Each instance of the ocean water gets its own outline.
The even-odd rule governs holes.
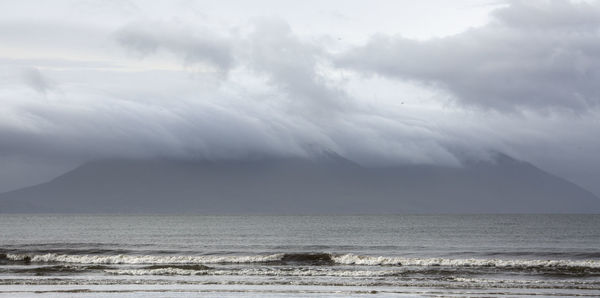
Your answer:
[[[375,216],[194,216],[151,215],[145,216],[119,215],[0,215],[0,297],[69,297],[73,295],[84,297],[183,297],[200,295],[211,297],[238,296],[362,296],[366,295],[417,296],[600,296],[600,215],[397,215]]]

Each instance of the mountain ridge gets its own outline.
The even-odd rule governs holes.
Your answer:
[[[189,213],[212,214],[306,214],[336,213],[345,214],[370,213],[592,213],[600,211],[600,199],[590,192],[566,180],[543,171],[531,164],[498,153],[489,161],[466,162],[462,167],[423,165],[407,165],[382,168],[370,168],[359,165],[336,154],[327,153],[312,159],[294,158],[267,158],[250,160],[208,161],[189,162],[166,160],[109,160],[89,162],[48,182],[0,194],[0,213],[23,212],[94,213]]]

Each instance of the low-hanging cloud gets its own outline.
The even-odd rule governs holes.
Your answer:
[[[37,162],[41,160],[53,167],[62,162],[71,165],[95,159],[112,158],[246,159],[268,156],[309,156],[321,150],[334,151],[363,165],[382,166],[407,163],[459,166],[465,158],[485,158],[488,151],[499,151],[534,162],[557,173],[568,168],[569,178],[590,172],[588,183],[600,170],[600,165],[595,156],[600,144],[593,136],[600,131],[598,101],[598,55],[597,5],[552,1],[545,3],[516,2],[493,13],[495,18],[490,24],[454,36],[423,41],[378,35],[362,46],[345,44],[346,50],[333,53],[322,39],[298,35],[285,21],[271,18],[257,18],[240,28],[211,29],[197,24],[164,20],[129,21],[107,33],[114,47],[106,50],[119,59],[90,64],[85,61],[25,59],[8,61],[0,72],[0,160]],[[401,89],[394,89],[398,79],[417,83],[417,88],[434,89],[433,105],[422,103]],[[392,98],[405,103],[374,99],[367,80],[384,82]],[[459,105],[444,106],[447,94],[439,90],[448,90]],[[162,69],[162,62],[178,61]],[[127,69],[132,60],[138,68]],[[22,73],[27,64],[33,72]],[[464,109],[466,105],[485,109]],[[560,156],[575,156],[567,160]]]
[[[372,73],[387,77],[420,82],[451,91],[457,103],[502,111],[516,111],[523,108],[537,110],[565,109],[570,111],[581,112],[600,105],[600,15],[600,3],[575,3],[559,0],[548,1],[514,1],[508,6],[491,13],[494,18],[488,25],[448,37],[421,41],[395,36],[378,35],[371,38],[365,45],[353,48],[335,57],[338,66],[362,72]]]
[[[220,134],[215,140],[235,140],[237,134],[245,134],[245,143],[227,141],[222,144],[211,142],[195,148],[205,148],[204,152],[195,151],[198,158],[238,158],[250,155],[270,154],[306,156],[321,150],[335,151],[356,161],[368,164],[411,163],[438,163],[457,166],[459,161],[442,142],[451,143],[438,133],[435,127],[423,121],[415,122],[411,117],[391,119],[374,110],[365,111],[358,106],[359,99],[349,95],[341,84],[327,75],[330,65],[325,48],[317,42],[300,38],[285,21],[274,18],[255,18],[248,26],[246,33],[230,33],[230,39],[219,44],[228,46],[223,50],[232,55],[229,77],[222,77],[215,94],[205,97],[198,94],[188,99],[195,104],[185,118],[197,121],[209,115],[218,118],[210,122],[219,122],[220,117],[231,117],[213,129]],[[182,34],[181,27],[165,26],[160,31],[170,39],[153,39],[153,44],[138,49],[135,43],[124,42],[121,29],[117,37],[118,42],[127,48],[150,54],[157,48],[163,48],[183,59],[196,50],[193,46],[177,47],[171,45],[195,44],[193,34]],[[229,125],[234,124],[240,118],[251,119],[254,126],[243,124],[231,130],[232,134],[225,136],[221,134]],[[138,31],[128,24],[129,39],[135,40],[148,34],[143,33],[153,27],[146,26]],[[203,126],[195,126],[197,136],[210,136],[215,134]],[[203,113],[206,107],[196,104],[208,102],[218,110],[200,116],[193,113]],[[254,80],[249,86],[236,78],[241,74],[249,74]],[[172,97],[179,97],[180,92],[174,91]],[[231,94],[234,89],[245,93]],[[246,131],[253,127],[258,131]],[[254,94],[254,89],[263,90]],[[262,144],[255,148],[251,144]],[[199,58],[204,53],[198,51]],[[178,98],[178,102],[187,100]],[[186,152],[194,152],[188,148]],[[190,141],[183,143],[188,146]]]
[[[331,117],[301,112],[290,107],[288,96],[265,80],[264,92],[252,94],[227,81],[212,87],[198,86],[194,78],[183,75],[176,80],[164,80],[164,73],[142,75],[135,73],[106,78],[104,73],[94,77],[94,87],[81,88],[77,71],[71,77],[71,84],[61,86],[61,92],[50,91],[45,94],[36,92],[24,84],[5,89],[1,96],[13,99],[6,102],[4,111],[6,115],[0,119],[0,153],[7,155],[23,155],[49,158],[86,160],[104,158],[142,158],[165,157],[189,159],[239,159],[266,156],[309,156],[316,150],[335,151],[355,160],[370,163],[403,162],[457,164],[455,157],[440,143],[445,138],[428,122],[415,123],[412,119],[390,119],[375,111],[367,112],[361,110],[347,111]],[[145,85],[143,93],[136,90]],[[121,86],[116,88],[115,80]]]

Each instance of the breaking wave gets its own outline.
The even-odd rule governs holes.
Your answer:
[[[180,269],[175,267],[171,268],[167,268],[157,269],[113,269],[105,270],[107,273],[115,275],[201,275],[224,276],[271,276],[294,277],[307,277],[311,276],[318,277],[383,277],[400,275],[402,272],[391,270],[332,270],[331,267],[314,267],[310,269],[304,268],[267,268],[263,267],[235,269],[197,270],[192,270]]]
[[[283,258],[284,254],[259,255],[253,256],[167,256],[145,255],[73,255],[49,253],[39,255],[17,254],[6,254],[6,259],[14,261],[20,261],[28,259],[30,262],[41,263],[57,262],[66,263],[95,264],[208,264],[231,263],[262,263],[278,261]]]
[[[336,263],[350,265],[363,265],[374,266],[389,265],[412,266],[437,266],[460,267],[494,267],[503,268],[507,267],[520,268],[524,268],[533,267],[537,268],[544,267],[562,267],[567,268],[571,267],[578,268],[594,268],[600,269],[600,260],[533,260],[499,259],[459,259],[437,258],[413,258],[373,256],[366,256],[350,254],[332,256],[332,260]]]
[[[600,273],[600,260],[549,260],[533,259],[528,260],[520,259],[461,259],[439,258],[414,258],[358,255],[352,254],[306,253],[284,253],[240,256],[236,255],[202,255],[198,256],[182,255],[126,255],[122,254],[114,255],[78,255],[49,253],[47,254],[2,254],[0,257],[6,260],[15,262],[50,263],[97,264],[119,264],[142,265],[178,264],[188,266],[199,266],[194,268],[188,267],[168,267],[183,270],[205,270],[202,264],[240,264],[267,263],[275,265],[289,265],[320,266],[343,265],[378,266],[406,266],[459,268],[470,267],[528,269],[543,269],[564,270],[574,272],[585,272]],[[161,266],[146,269],[165,269]]]

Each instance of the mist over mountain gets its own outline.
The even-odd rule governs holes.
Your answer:
[[[269,158],[235,161],[207,161],[189,162],[166,160],[110,160],[89,162],[47,183],[0,194],[0,212],[163,213],[238,214],[344,214],[371,213],[591,213],[600,211],[600,199],[579,186],[545,172],[529,163],[517,160],[503,154],[497,154],[490,161],[467,161],[460,167],[429,165],[409,165],[380,168],[363,167],[335,154],[327,153],[314,158]]]

